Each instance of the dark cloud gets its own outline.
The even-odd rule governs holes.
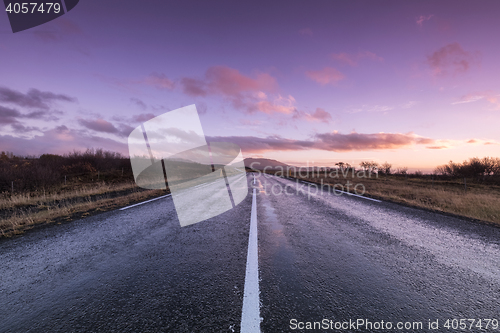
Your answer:
[[[15,123],[11,124],[11,126],[16,132],[17,133],[30,133],[34,131],[39,131],[41,130],[37,127],[27,126],[29,127],[27,127],[19,123]]]
[[[10,124],[18,122],[17,118],[21,117],[22,115],[18,110],[5,107],[0,105],[0,124]]]
[[[114,125],[107,121],[103,119],[90,120],[80,119],[77,121],[83,126],[87,128],[98,132],[111,133],[118,133],[119,131]]]
[[[135,128],[125,124],[120,124],[116,126],[109,122],[105,120],[100,118],[100,119],[91,120],[81,119],[78,120],[79,123],[86,128],[97,132],[115,134],[121,137],[127,137],[131,132]]]
[[[181,82],[182,89],[185,94],[196,97],[199,96],[206,96],[208,93],[206,89],[206,83],[201,80],[196,79],[192,78],[182,78],[180,82]]]
[[[44,111],[35,111],[25,114],[22,113],[16,109],[10,108],[0,105],[0,124],[12,124],[19,123],[23,119],[33,119],[56,120],[60,119],[56,117],[55,114],[62,113],[57,111],[52,112]]]
[[[57,94],[50,92],[45,91],[41,91],[37,89],[30,89],[26,94],[4,87],[0,87],[0,102],[14,104],[21,107],[36,108],[44,110],[48,110],[50,104],[57,101],[68,102],[77,102],[77,99],[63,94]]]
[[[130,98],[130,101],[141,108],[142,109],[144,110],[147,109],[147,105],[141,100],[137,98]]]
[[[137,115],[132,117],[132,121],[137,122],[145,122],[155,117],[155,114],[149,113],[145,113],[147,114],[143,114]]]

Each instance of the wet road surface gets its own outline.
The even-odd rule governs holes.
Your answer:
[[[250,187],[255,187],[256,197],[254,201],[258,234],[258,276],[260,331],[265,332],[461,332],[482,331],[474,327],[463,330],[443,327],[447,319],[482,319],[483,331],[495,332],[492,321],[486,331],[484,319],[500,320],[500,232],[499,228],[389,203],[321,191],[307,184],[261,174],[253,185],[252,176],[248,177]],[[70,223],[35,230],[15,239],[0,241],[0,332],[237,332],[241,330],[242,313],[249,260],[249,234],[253,197],[251,188],[248,197],[234,209],[203,222],[181,228],[171,198],[166,197],[121,211],[109,212]],[[304,329],[315,322],[323,324],[322,330]],[[416,325],[410,329],[396,329],[398,323]],[[351,323],[364,319],[366,323],[354,329]],[[429,330],[428,324],[437,320],[438,330]],[[381,320],[392,325],[392,329],[380,327]]]

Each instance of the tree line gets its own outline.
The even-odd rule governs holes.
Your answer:
[[[75,151],[66,155],[44,154],[38,157],[30,156],[15,156],[12,152],[0,152],[0,192],[11,191],[13,181],[15,191],[35,190],[49,187],[64,184],[65,179],[70,182],[78,181],[85,182],[100,179],[109,181],[126,180],[133,180],[129,158],[115,152],[105,151],[102,149],[88,149],[83,152]]]

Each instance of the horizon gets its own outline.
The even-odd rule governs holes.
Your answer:
[[[455,1],[429,2],[368,1],[342,2],[320,1],[313,3],[266,2],[236,3],[225,1],[214,4],[144,2],[139,13],[133,1],[121,1],[117,16],[117,2],[83,2],[64,16],[37,27],[13,34],[6,14],[0,15],[1,49],[3,57],[0,67],[0,148],[18,155],[60,154],[95,147],[128,154],[127,137],[133,128],[168,111],[195,104],[208,141],[229,141],[241,146],[244,158],[266,158],[297,166],[311,161],[325,167],[341,161],[356,165],[362,161],[389,162],[394,168],[407,167],[411,171],[429,172],[451,160],[460,163],[472,157],[500,157],[500,87],[499,44],[491,42],[491,33],[498,30],[497,1],[461,2],[459,7]]]
[[[288,167],[297,168],[321,168],[342,169],[342,167],[335,163],[323,165],[324,164],[317,164],[313,161],[297,162],[290,163],[271,158],[255,157],[243,157],[245,161],[249,159],[264,160],[273,161],[284,164]],[[17,155],[12,152],[6,151],[0,151],[0,155],[5,156],[8,158],[34,159],[38,159],[43,155],[53,155],[66,158],[75,153],[82,154],[86,153],[88,151],[93,152],[100,149],[92,148],[88,148],[87,151],[80,151],[73,150],[73,151],[61,154],[50,154],[50,153],[35,155]],[[438,167],[446,165],[450,162],[459,163],[459,164],[478,157],[471,157],[462,161],[450,161],[441,165],[437,165],[433,168],[425,169],[412,168],[404,166],[398,168],[405,169],[407,173],[411,173],[420,172],[424,174],[436,174],[436,170]],[[360,162],[357,164],[353,162],[338,161],[348,165],[348,167],[354,167],[363,168],[359,163],[364,162],[373,162],[371,161],[365,160]],[[126,154],[122,154],[118,152],[110,151],[102,151],[105,153],[120,154],[114,157],[125,159],[130,159],[130,156]],[[392,173],[397,173],[397,168],[394,168],[390,161],[383,161],[391,164]],[[150,157],[145,155],[140,158],[150,159]],[[382,164],[378,163],[377,169]],[[181,162],[183,159],[179,159]]]

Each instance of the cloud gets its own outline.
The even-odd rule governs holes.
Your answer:
[[[208,137],[206,141],[225,141],[232,142],[240,146],[243,151],[250,153],[261,153],[267,151],[290,151],[314,149],[339,152],[355,151],[397,149],[405,148],[420,144],[432,144],[436,140],[418,136],[412,133],[405,134],[395,133],[383,133],[363,134],[354,132],[347,134],[343,134],[336,132],[318,134],[311,140],[298,140],[286,139],[279,136],[270,136],[263,138],[248,136],[216,137]]]
[[[412,133],[407,134],[393,133],[385,133],[363,134],[354,132],[349,134],[341,134],[337,132],[331,132],[333,133],[318,134],[317,137],[320,141],[318,145],[321,149],[333,151],[371,150],[390,149],[396,149],[410,146],[416,144],[426,144],[433,143],[434,139],[419,137]]]
[[[180,84],[184,93],[193,97],[220,96],[228,100],[236,109],[240,109],[250,112],[260,111],[268,114],[275,113],[280,113],[289,114],[293,112],[295,100],[292,96],[287,97],[283,97],[277,93],[279,88],[276,79],[268,73],[257,73],[252,77],[244,75],[235,69],[224,66],[213,66],[206,71],[203,78],[191,78],[185,77],[180,80]]]
[[[492,91],[483,91],[485,92],[480,92],[468,94],[464,96],[462,96],[460,100],[455,102],[451,103],[453,105],[470,103],[482,100],[485,100],[494,106],[494,109],[499,109],[500,107],[500,94],[497,94]]]
[[[184,93],[190,96],[196,97],[201,96],[205,96],[209,93],[206,89],[206,84],[204,81],[192,78],[183,78],[182,77],[181,82],[182,89]]]
[[[83,126],[88,129],[98,132],[103,133],[114,134],[120,137],[127,137],[135,128],[123,123],[118,125],[118,127],[107,121],[101,118],[98,119],[92,120],[80,119],[78,120],[79,124]]]
[[[442,149],[446,149],[449,147],[445,146],[427,146],[426,149],[433,149],[437,150]]]
[[[18,110],[5,107],[0,105],[0,124],[12,124],[18,122],[17,118],[21,117],[22,115]]]
[[[321,108],[316,108],[315,112],[311,113],[304,112],[300,111],[298,111],[295,113],[293,118],[298,119],[305,119],[306,121],[313,122],[320,122],[329,123],[333,120],[331,114]]]
[[[305,28],[300,30],[299,29],[299,34],[303,36],[313,36],[313,31],[309,28]]]
[[[30,89],[26,94],[4,87],[0,87],[0,102],[2,102],[16,105],[20,107],[35,108],[43,109],[44,110],[48,110],[53,102],[59,101],[66,102],[77,102],[77,99],[63,94],[56,94],[51,92],[36,90],[38,89]]]
[[[471,65],[475,63],[477,54],[475,55],[465,51],[460,44],[455,42],[447,45],[439,49],[429,56],[427,56],[427,64],[432,68],[433,75],[438,76],[445,76],[450,74],[459,74],[467,72],[470,69]]]
[[[60,119],[54,115],[63,113],[59,111],[33,111],[26,114],[22,113],[16,109],[6,107],[0,105],[0,125],[3,124],[18,124],[21,119],[41,119],[49,121],[54,121]],[[21,127],[18,125],[17,129]],[[16,129],[13,125],[12,128]]]
[[[394,109],[394,107],[393,106],[381,105],[363,105],[360,107],[352,108],[348,110],[346,110],[347,113],[351,113],[351,114],[355,113],[364,112],[380,112],[385,113],[389,111]]]
[[[161,73],[153,73],[141,81],[137,82],[154,87],[158,89],[170,90],[174,89],[175,85],[173,81],[168,78],[165,74]]]
[[[79,119],[78,122],[83,126],[87,128],[98,132],[111,133],[117,133],[119,132],[117,128],[112,124],[104,119],[88,120],[83,119]]]
[[[364,52],[359,52],[356,54],[341,53],[335,54],[331,54],[331,58],[344,64],[346,64],[353,67],[358,65],[358,62],[363,59],[368,59],[376,61],[383,61],[383,58],[376,55],[375,53],[367,51],[362,51]]]
[[[306,71],[306,76],[307,76],[312,80],[322,85],[330,84],[335,84],[339,81],[343,80],[345,77],[342,73],[337,70],[337,69],[329,67],[326,67],[321,70],[315,71]]]
[[[156,117],[156,115],[151,113],[146,113],[148,114],[143,114],[137,115],[132,117],[132,121],[137,122],[145,122],[155,117]]]
[[[290,114],[294,113],[296,109],[295,106],[295,100],[292,96],[284,97],[283,98],[280,94],[277,98],[272,101],[264,100],[265,101],[260,101],[256,103],[256,109],[264,113],[268,114],[277,113]]]
[[[241,74],[238,70],[223,66],[214,66],[207,70],[206,75],[209,90],[215,93],[219,93],[231,97],[246,92],[271,91],[277,91],[277,83],[275,78],[266,73],[258,73],[254,79]]]
[[[435,15],[431,14],[426,16],[425,15],[421,15],[417,17],[416,18],[416,24],[421,27],[422,27],[424,22],[429,20]]]
[[[137,98],[130,98],[130,101],[141,108],[142,109],[144,110],[147,109],[147,105],[141,100]]]

